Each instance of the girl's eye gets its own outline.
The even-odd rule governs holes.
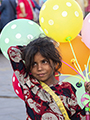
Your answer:
[[[48,63],[48,61],[47,60],[43,60],[42,63]]]
[[[36,66],[38,64],[35,62],[34,61],[33,66]]]

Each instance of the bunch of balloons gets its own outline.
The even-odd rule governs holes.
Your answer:
[[[40,11],[40,14],[39,19],[41,27],[46,35],[52,38],[57,42],[59,43],[57,48],[60,52],[62,56],[62,67],[59,71],[63,74],[60,76],[66,76],[66,79],[63,80],[71,83],[77,89],[77,93],[78,102],[82,108],[81,100],[82,90],[85,92],[83,83],[86,81],[88,82],[89,80],[90,69],[88,70],[87,70],[90,65],[90,39],[89,32],[90,26],[89,28],[90,23],[89,14],[86,18],[83,23],[83,13],[80,6],[79,5],[76,1],[72,0],[47,0],[43,5]],[[82,29],[82,36],[78,35],[81,31]],[[86,76],[84,75],[84,71],[86,72]],[[70,77],[67,77],[68,76]]]

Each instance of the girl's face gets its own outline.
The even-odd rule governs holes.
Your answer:
[[[34,77],[38,80],[44,82],[49,85],[52,84],[56,84],[58,82],[55,78],[53,73],[54,73],[55,64],[54,64],[52,60],[50,60],[50,65],[47,59],[45,58],[38,52],[38,54],[37,52],[35,56],[34,57],[34,63],[31,69],[31,72]]]

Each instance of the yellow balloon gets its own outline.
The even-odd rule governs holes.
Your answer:
[[[81,30],[83,22],[83,14],[81,9],[77,2],[74,0],[47,0],[43,5],[40,11],[39,20],[41,27],[46,35],[49,37],[53,38],[55,41],[60,42],[67,42],[66,40],[69,36],[72,41],[77,35],[78,35]]]

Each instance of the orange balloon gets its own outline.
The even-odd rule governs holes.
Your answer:
[[[62,57],[62,60],[71,66],[71,67],[70,67],[64,63],[62,61],[62,67],[59,71],[63,74],[72,74],[73,75],[78,74],[76,71],[71,68],[72,67],[75,69],[76,69],[74,65],[71,61],[73,61],[71,60],[75,58],[74,57],[70,46],[69,42],[64,42],[66,43],[60,43],[59,47],[56,48],[59,50]],[[81,36],[77,36],[76,38],[71,41],[71,43],[73,47],[74,52],[77,59],[78,63],[80,66],[82,71],[86,70],[85,69],[84,65],[87,65],[87,62],[90,55],[90,50],[82,41],[82,37]]]

